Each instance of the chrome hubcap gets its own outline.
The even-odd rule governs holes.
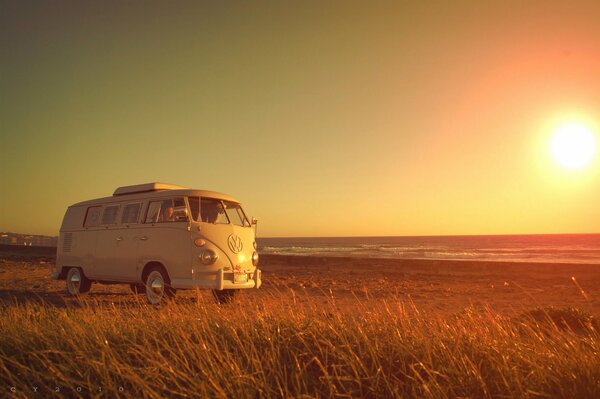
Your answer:
[[[157,271],[153,271],[148,277],[146,287],[147,298],[148,298],[150,303],[158,303],[162,298],[164,294],[164,288],[165,290],[164,281],[162,275]]]
[[[79,271],[76,269],[71,269],[74,270],[70,273],[69,282],[69,290],[71,294],[75,294],[79,293],[81,278]]]
[[[153,292],[157,295],[159,295],[162,293],[163,289],[163,283],[162,279],[157,277],[158,278],[153,279],[151,283],[151,287]]]

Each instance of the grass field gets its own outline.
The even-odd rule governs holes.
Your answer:
[[[63,308],[31,303],[1,308],[0,313],[0,368],[4,385],[15,386],[23,396],[30,396],[33,385],[47,393],[57,388],[64,394],[75,394],[80,386],[83,396],[184,397],[411,397],[432,398],[459,397],[600,397],[600,337],[595,319],[579,311],[549,309],[507,318],[494,313],[464,310],[459,314],[447,317],[429,317],[399,300],[358,300],[351,306],[337,307],[334,297],[325,302],[307,301],[297,307],[285,297],[274,297],[251,303],[220,307],[201,299],[198,303],[170,304],[157,308],[145,305],[109,306],[89,300]]]
[[[265,290],[243,293],[233,305],[215,305],[207,292],[186,292],[173,302],[157,307],[147,305],[142,297],[129,294],[119,286],[95,287],[90,295],[77,299],[65,299],[60,292],[63,283],[48,281],[46,263],[4,260],[0,266],[0,375],[3,396],[12,397],[167,397],[308,397],[523,398],[600,398],[600,329],[592,297],[576,291],[565,303],[576,303],[579,296],[581,306],[556,306],[543,295],[544,283],[537,305],[529,299],[510,308],[465,300],[449,297],[453,309],[425,306],[411,299],[421,288],[361,294],[369,284],[358,286],[357,294],[346,294],[336,285],[312,287],[307,279],[286,277],[282,269],[266,267]],[[474,290],[475,283],[465,291]]]

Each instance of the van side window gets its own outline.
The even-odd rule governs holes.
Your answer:
[[[201,221],[211,223],[224,224],[228,224],[229,220],[225,212],[223,205],[220,200],[209,198],[202,198],[201,201],[200,214],[201,212]]]
[[[173,201],[173,211],[177,210],[178,209],[184,209],[187,207],[183,198],[175,198]],[[171,219],[168,221],[187,221],[187,218],[183,216],[172,213],[171,215]]]
[[[200,207],[200,202],[199,197],[188,197],[188,201],[190,208],[191,216],[192,220],[198,220]]]
[[[121,223],[124,224],[134,223],[138,223],[139,215],[141,207],[141,203],[136,203],[132,204],[127,204],[124,208],[123,213],[121,219]]]
[[[87,209],[85,218],[84,223],[84,227],[91,227],[98,226],[100,222],[101,206],[92,206]]]
[[[102,224],[104,225],[111,224],[115,224],[117,219],[117,215],[119,208],[118,204],[113,206],[109,206],[105,207],[103,212],[102,219]]]
[[[180,198],[151,201],[149,205],[145,223],[159,223],[168,222],[183,221],[181,220],[176,220],[174,214],[174,209],[177,207],[186,207],[184,199],[180,197]]]
[[[162,201],[152,201],[149,203],[148,210],[146,216],[145,223],[154,223],[158,221],[158,218],[160,213],[161,205]]]
[[[173,200],[169,199],[170,200],[163,200],[161,206],[161,211],[158,217],[158,222],[172,222],[174,221],[173,210],[174,206],[173,205]]]

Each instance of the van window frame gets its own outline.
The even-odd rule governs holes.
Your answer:
[[[194,222],[200,221],[201,211],[201,197],[199,196],[195,196],[191,195],[193,196],[185,196],[186,205],[188,210],[188,217],[190,221],[196,221]],[[197,201],[197,217],[194,217],[190,199],[194,197]]]
[[[148,200],[148,204],[146,207],[143,219],[142,224],[151,225],[160,224],[183,223],[189,223],[189,217],[190,219],[189,210],[189,206],[186,196],[173,196],[175,197],[156,198],[152,198]],[[175,206],[175,200],[181,200],[188,211],[188,220],[177,220],[159,221],[160,215],[162,211],[162,204],[166,201],[170,200],[173,205],[173,209]],[[157,202],[161,204],[157,215],[156,220],[148,221],[148,214],[153,203],[157,203]]]
[[[120,216],[120,223],[118,223],[122,225],[139,224],[140,222],[140,217],[142,213],[143,201],[137,201],[135,202],[127,203],[123,205],[123,209]],[[127,207],[132,205],[139,205],[136,218],[133,222],[129,221],[127,222],[122,219],[125,215],[125,211]]]
[[[104,206],[103,207],[102,214],[100,224],[98,225],[103,226],[107,226],[118,225],[119,223],[119,217],[121,214],[121,204],[108,204]],[[116,208],[116,212],[115,212],[113,221],[110,223],[104,223],[104,215],[106,211],[109,208]]]
[[[147,207],[146,205],[142,223],[145,224],[152,224],[157,223],[154,221],[148,221],[148,214],[153,203],[158,202],[162,203],[162,200],[156,199],[149,199],[148,202]],[[160,211],[160,207],[158,211],[159,213]],[[157,216],[158,218],[158,213]]]
[[[83,227],[86,228],[97,227],[101,225],[103,209],[102,205],[91,205],[87,207],[85,217],[84,215]],[[92,224],[88,224],[88,217],[90,217],[90,211],[93,210],[97,210],[98,212],[96,216],[97,218],[96,223]]]

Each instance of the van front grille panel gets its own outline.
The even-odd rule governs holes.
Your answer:
[[[71,250],[73,238],[73,234],[71,233],[65,233],[64,236],[63,240],[63,244],[62,248],[63,252],[70,252]]]

